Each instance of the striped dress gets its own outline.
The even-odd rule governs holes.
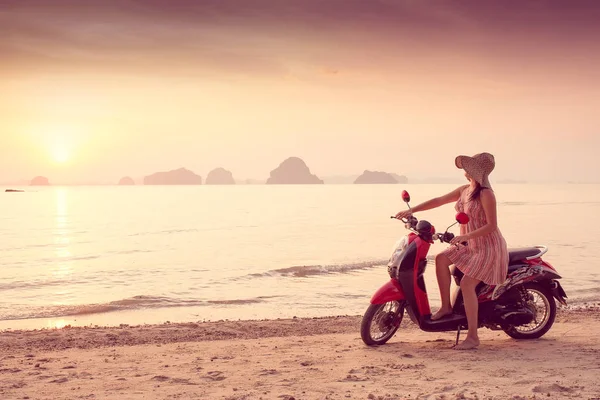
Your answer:
[[[507,275],[509,256],[506,241],[498,228],[487,235],[477,237],[468,241],[468,246],[451,246],[441,253],[447,256],[456,267],[466,275],[481,281],[489,285],[497,285],[504,282]],[[469,200],[472,191],[470,187],[462,190],[461,195],[455,206],[456,212],[465,212],[469,217],[469,223],[461,226],[460,234],[464,235],[486,225],[486,216],[480,199]]]

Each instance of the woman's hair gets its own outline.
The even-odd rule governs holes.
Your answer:
[[[477,182],[476,183],[475,189],[472,192],[469,198],[470,202],[479,198],[482,190],[483,190],[482,186]]]

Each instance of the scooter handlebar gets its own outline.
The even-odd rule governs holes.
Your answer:
[[[433,240],[439,240],[444,243],[449,243],[456,236],[450,232],[445,232],[443,233],[438,233],[433,235]],[[398,219],[404,223],[406,228],[410,230],[411,229],[415,229],[417,220],[414,216],[407,218],[396,218],[396,216],[390,216],[391,219]],[[468,242],[465,241],[460,244],[464,246],[468,246]]]
[[[439,239],[441,242],[446,243],[450,243],[451,241],[455,236],[453,233],[449,232],[445,232],[443,233],[435,234],[433,238],[435,239]],[[468,246],[468,242],[464,241],[466,242],[461,242],[461,245],[466,246]]]

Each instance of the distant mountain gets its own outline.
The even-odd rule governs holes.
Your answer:
[[[119,181],[118,185],[123,186],[128,186],[135,185],[135,181],[130,177],[124,177]]]
[[[407,180],[404,177],[386,172],[365,170],[362,175],[357,178],[354,183],[357,184],[396,184],[401,183],[397,180],[399,179]]]
[[[275,170],[271,171],[270,176],[266,183],[269,184],[323,184],[324,182],[315,175],[311,174],[310,170],[302,159],[295,157],[290,157],[282,162]]]
[[[399,184],[405,184],[409,183],[409,181],[407,177],[403,175],[400,175],[395,173],[391,173],[391,174],[396,180]]]
[[[206,179],[205,184],[210,185],[232,185],[236,183],[231,172],[222,168],[218,168],[211,171],[208,175]]]
[[[38,176],[34,178],[33,178],[30,183],[31,186],[49,186],[50,184],[48,178],[42,176]]]
[[[144,177],[144,185],[202,185],[202,178],[191,171],[181,167],[180,169],[163,172],[158,172],[148,176]]]

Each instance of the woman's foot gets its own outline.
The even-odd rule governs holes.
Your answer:
[[[452,314],[452,308],[440,308],[436,313],[432,315],[431,320],[438,320],[448,315]]]
[[[455,350],[467,350],[476,349],[480,344],[480,343],[479,339],[475,339],[467,337],[464,341],[454,347]]]

